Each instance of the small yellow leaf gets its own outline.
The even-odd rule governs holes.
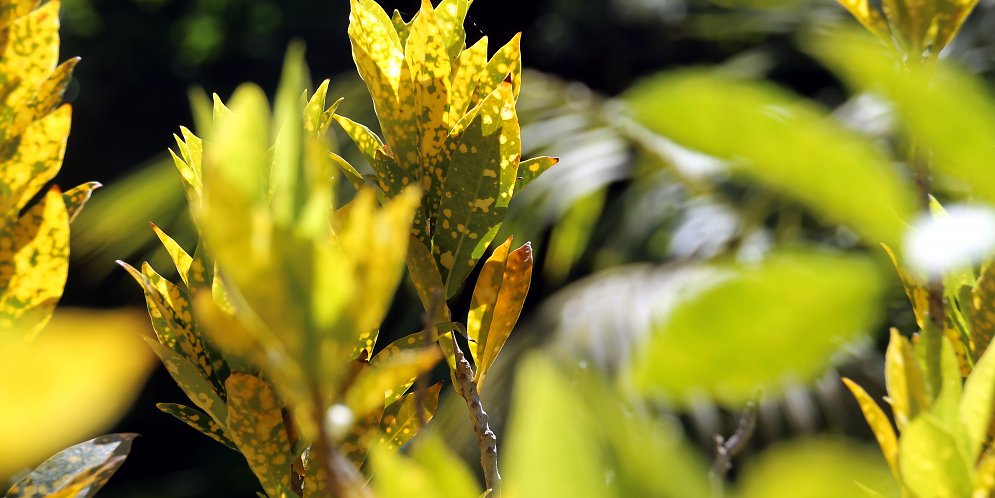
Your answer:
[[[189,287],[188,276],[193,259],[183,248],[157,226],[151,222],[151,227],[165,248],[176,268],[178,273],[185,285]]]
[[[870,427],[895,478],[900,482],[901,476],[898,464],[898,456],[899,448],[897,438],[889,420],[877,403],[870,397],[864,389],[848,378],[842,378],[843,382],[856,399],[867,422]]]
[[[61,1],[53,0],[42,5],[35,10],[13,21],[6,30],[4,43],[5,49],[0,60],[0,71],[5,77],[0,84],[0,93],[7,108],[16,110],[28,103],[38,88],[48,77],[56,67],[59,51],[59,12]]]
[[[449,97],[449,103],[450,109],[447,123],[451,128],[466,112],[471,101],[471,97],[487,64],[487,37],[483,36],[475,44],[460,53],[452,73],[452,82]]]
[[[888,45],[891,46],[890,34],[887,22],[884,18],[868,0],[838,0],[840,4],[844,7],[869,31]]]
[[[531,245],[527,243],[514,251],[509,252],[513,239],[509,237],[504,244],[498,247],[484,265],[476,283],[467,320],[467,334],[473,342],[470,347],[477,366],[475,378],[478,390],[482,388],[483,382],[487,371],[494,361],[510,335],[517,321],[529,289],[533,264]]]
[[[66,204],[69,222],[72,223],[81,211],[92,195],[92,192],[103,186],[98,182],[87,182],[71,189],[62,195]]]
[[[912,345],[893,327],[885,358],[885,379],[893,413],[898,428],[901,432],[907,424],[919,414],[928,410],[929,403],[923,374],[916,360]]]

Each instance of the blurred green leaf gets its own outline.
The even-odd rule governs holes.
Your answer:
[[[631,371],[637,386],[644,392],[662,395],[680,402],[686,402],[705,394],[723,404],[740,405],[754,397],[758,389],[776,389],[791,380],[808,380],[820,374],[829,364],[832,356],[847,342],[867,332],[877,321],[879,300],[883,287],[878,267],[863,257],[808,251],[773,253],[760,263],[722,263],[714,265],[716,278],[684,293],[684,298],[665,316],[659,317],[658,324],[638,354]]]
[[[918,496],[928,497],[949,498],[970,496],[972,483],[970,467],[963,453],[962,443],[955,434],[944,428],[943,423],[931,415],[926,414],[916,418],[905,428],[900,439],[900,452],[899,461],[904,484]]]
[[[916,211],[911,186],[892,167],[888,159],[865,139],[835,123],[817,106],[768,84],[741,80],[717,71],[690,70],[665,74],[645,81],[628,92],[625,98],[636,118],[651,130],[691,148],[731,162],[734,170],[777,189],[803,202],[827,220],[848,225],[870,241],[894,244],[901,240],[905,220],[910,220]]]
[[[959,408],[959,421],[963,424],[968,444],[968,457],[973,458],[977,457],[985,442],[991,426],[992,408],[995,403],[995,355],[990,348],[980,359],[965,382]]]
[[[470,498],[480,495],[481,491],[474,476],[462,461],[453,455],[440,438],[428,435],[421,438],[409,457],[376,445],[372,451],[372,457],[374,478],[372,486],[379,498],[405,498],[415,496],[422,498]]]
[[[105,484],[125,460],[131,449],[132,440],[138,435],[125,433],[105,435],[68,448],[47,460],[28,475],[16,483],[6,494],[4,498],[25,498],[62,496],[76,498],[91,498]]]
[[[754,462],[744,468],[739,498],[828,498],[874,496],[897,496],[898,491],[886,464],[878,454],[854,443],[843,440],[823,439],[812,439],[782,444],[766,451]],[[920,496],[940,496],[930,494]]]

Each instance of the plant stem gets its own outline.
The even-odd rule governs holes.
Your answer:
[[[351,462],[345,459],[333,446],[325,425],[325,418],[323,412],[320,394],[316,391],[313,396],[314,410],[314,417],[318,430],[317,440],[313,443],[309,459],[314,464],[323,466],[319,471],[324,471],[324,478],[327,482],[327,489],[332,497],[339,498],[368,498],[372,496],[365,488],[365,482]],[[322,481],[321,477],[316,473],[316,481]],[[318,483],[305,483],[305,487],[309,485],[318,485]]]
[[[727,439],[720,435],[715,436],[716,447],[714,460],[709,475],[713,491],[713,496],[721,498],[724,494],[724,484],[725,476],[732,467],[732,460],[744,447],[751,436],[756,424],[757,408],[756,402],[750,402],[741,414],[736,431]]]
[[[497,445],[497,438],[495,434],[489,427],[487,414],[484,410],[480,400],[479,394],[473,381],[474,374],[472,368],[464,355],[453,334],[452,339],[456,362],[456,389],[466,402],[478,441],[482,468],[484,472],[485,484],[491,492],[490,496],[496,498],[500,496],[501,478],[498,468]]]

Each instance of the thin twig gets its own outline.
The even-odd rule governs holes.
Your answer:
[[[490,496],[496,498],[500,496],[501,477],[498,469],[497,438],[494,432],[489,428],[487,415],[483,408],[476,386],[473,382],[473,371],[453,334],[452,341],[456,363],[456,390],[464,398],[474,425],[474,431],[477,435],[482,468],[484,472],[485,484],[491,492]]]
[[[756,424],[757,412],[756,402],[750,402],[741,414],[736,431],[727,439],[720,435],[715,436],[716,447],[714,460],[709,473],[714,496],[719,497],[723,496],[725,476],[732,467],[732,460],[745,446],[752,434]]]

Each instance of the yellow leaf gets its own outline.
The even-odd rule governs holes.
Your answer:
[[[471,97],[475,89],[487,63],[487,37],[483,36],[475,44],[460,53],[452,73],[452,82],[449,97],[450,110],[447,123],[451,128],[466,112],[470,103]]]
[[[884,18],[868,0],[838,0],[840,4],[844,7],[868,30],[884,42],[889,46],[892,44],[888,25]]]
[[[885,376],[887,389],[894,417],[899,430],[902,431],[907,424],[920,413],[928,410],[929,404],[923,374],[916,360],[912,345],[893,327],[885,358]]]
[[[385,409],[380,427],[380,443],[390,450],[397,450],[415,436],[419,432],[418,399],[418,394],[413,392],[405,395],[396,402]],[[425,423],[430,422],[437,408],[442,384],[438,383],[428,388],[424,394]]]
[[[488,62],[473,94],[471,105],[475,105],[496,89],[504,81],[510,77],[511,86],[516,103],[520,92],[522,67],[520,42],[522,33],[518,33],[495,53]]]
[[[0,170],[0,183],[4,184],[11,193],[0,198],[0,207],[6,212],[21,210],[38,191],[57,174],[61,167],[71,123],[71,110],[67,104],[44,118],[29,125],[21,136],[13,153]]]
[[[901,475],[898,466],[898,456],[899,448],[897,438],[889,420],[883,411],[864,389],[848,378],[842,378],[843,382],[857,400],[865,419],[870,427],[896,480],[901,481]]]
[[[990,450],[984,453],[977,464],[975,469],[973,490],[972,497],[979,498],[985,498],[990,496],[995,489],[995,453]]]
[[[87,182],[71,189],[63,194],[66,205],[69,222],[72,223],[81,211],[84,206],[89,200],[93,191],[103,186],[98,182]]]
[[[482,387],[486,373],[503,347],[517,321],[529,289],[532,270],[532,251],[529,243],[509,253],[512,241],[510,236],[503,245],[496,248],[481,270],[475,287],[467,320],[467,334],[472,341],[471,348],[477,367],[475,379],[479,391]]]
[[[153,230],[163,245],[174,264],[178,273],[185,285],[189,287],[188,276],[193,259],[183,248],[157,226],[153,223],[150,224]]]
[[[16,111],[24,106],[34,95],[39,86],[46,80],[56,67],[59,51],[59,12],[61,1],[54,0],[46,3],[28,14],[16,19],[8,26],[4,43],[5,47],[0,63],[0,71],[5,77],[0,84],[0,91],[5,107]]]
[[[277,496],[281,486],[290,487],[291,450],[283,420],[281,404],[267,384],[257,377],[239,373],[233,373],[226,382],[226,388],[229,394],[228,403],[228,425],[231,437],[244,456],[266,492],[270,496]]]
[[[372,366],[360,372],[346,394],[345,401],[355,417],[363,417],[373,410],[382,408],[385,404],[385,399],[393,394],[398,385],[402,384],[433,367],[441,357],[439,351],[433,347],[424,349],[401,351],[384,360],[376,366]]]
[[[139,316],[120,312],[93,312],[76,310],[60,312],[34,342],[26,343],[15,340],[0,340],[0,444],[4,457],[0,459],[0,476],[7,476],[97,432],[106,429],[128,406],[142,384],[152,364],[151,357],[136,333],[145,329]]]
[[[58,189],[53,187],[40,202],[25,213],[10,232],[0,228],[0,303],[0,333],[13,329],[29,338],[34,336],[46,323],[63,291],[68,269],[69,239],[69,222],[65,204]]]

